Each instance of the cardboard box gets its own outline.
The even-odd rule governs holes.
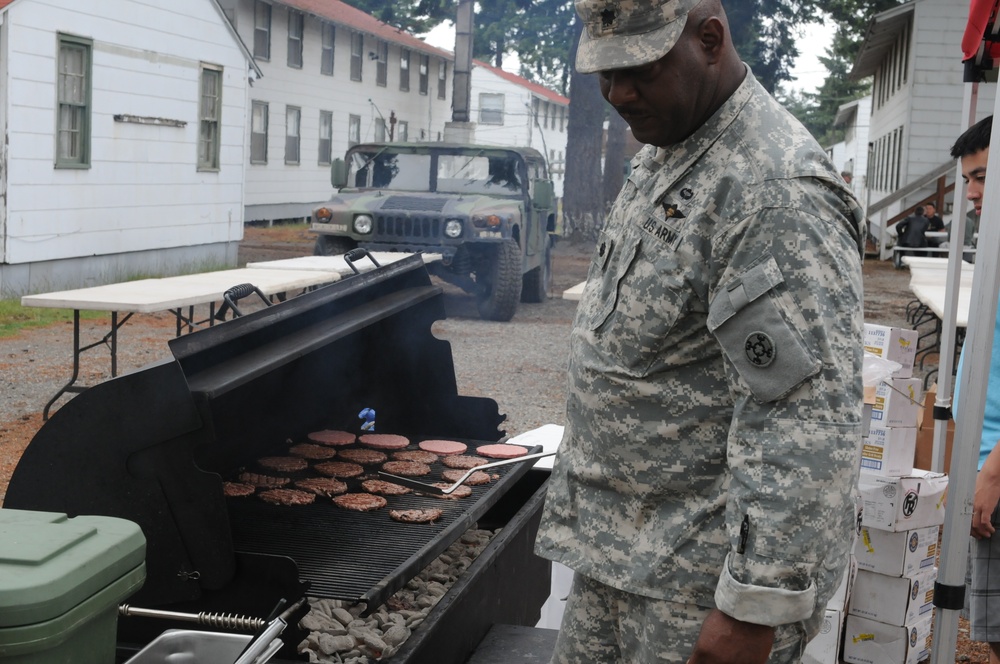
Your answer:
[[[878,425],[871,425],[868,436],[862,442],[861,472],[893,477],[905,476],[912,472],[916,445],[917,427],[885,427]]]
[[[876,385],[875,403],[872,410],[871,419],[872,426],[879,425],[885,427],[917,427],[919,423],[919,416],[922,405],[921,395],[922,381],[917,378],[891,378]]]
[[[865,473],[860,475],[858,486],[862,503],[861,525],[894,532],[902,532],[924,527],[941,525],[944,520],[948,476],[942,473],[935,473],[915,468],[910,475],[896,478],[884,477]]]
[[[917,571],[912,576],[894,577],[859,569],[849,603],[848,615],[860,616],[888,624],[900,626],[912,624],[930,616],[933,610],[934,581],[937,575],[937,567]]]
[[[844,615],[842,611],[827,609],[819,632],[815,638],[807,644],[801,660],[802,664],[838,664],[839,660],[840,638],[843,626]]]
[[[933,620],[930,616],[912,625],[900,626],[893,626],[857,616],[848,616],[845,623],[844,635],[843,660],[849,664],[917,664],[930,656],[931,646],[931,629]]]
[[[865,323],[864,328],[864,351],[884,359],[899,363],[902,367],[893,373],[893,377],[902,378],[908,378],[912,376],[919,332],[917,330],[892,327]]]
[[[862,420],[862,436],[865,437],[869,436],[873,410],[876,399],[876,390],[875,386],[869,386],[865,385],[864,390]]]
[[[921,412],[920,425],[918,429],[915,449],[914,462],[914,468],[931,469],[933,465],[933,440],[935,424],[933,417],[933,410],[936,399],[937,384],[930,387],[924,396],[924,406]],[[946,432],[944,465],[940,470],[946,473],[950,468],[952,450],[955,432],[955,420],[948,420]]]
[[[896,577],[908,576],[934,566],[938,552],[938,543],[940,526],[931,526],[903,532],[890,532],[862,526],[861,535],[855,545],[855,556],[858,569]]]

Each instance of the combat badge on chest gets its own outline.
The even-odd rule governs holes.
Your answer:
[[[680,228],[682,221],[686,216],[674,203],[667,201],[661,201],[659,209],[649,212],[641,225],[643,230],[671,249],[676,250],[680,242],[681,236]],[[661,208],[663,217],[659,217]]]

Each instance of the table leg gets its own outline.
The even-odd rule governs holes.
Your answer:
[[[79,391],[73,388],[79,374],[80,360],[79,359],[81,351],[80,346],[80,310],[74,310],[73,345],[73,370],[70,380],[48,401],[43,410],[43,421],[47,421],[49,417],[49,413],[52,406],[63,394],[72,391]]]

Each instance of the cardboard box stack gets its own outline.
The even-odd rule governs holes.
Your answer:
[[[915,664],[929,656],[939,530],[943,520],[948,476],[912,467],[922,406],[921,381],[912,377],[917,331],[865,324],[865,352],[903,365],[874,388],[869,435],[863,440],[859,489],[862,505],[859,535],[853,548],[858,571],[850,596],[845,624],[842,657],[848,664]]]

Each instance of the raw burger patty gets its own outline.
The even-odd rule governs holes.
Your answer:
[[[349,432],[336,430],[323,430],[307,434],[307,438],[313,442],[331,446],[341,446],[353,444],[356,439],[355,434]]]
[[[385,472],[406,477],[414,477],[426,475],[430,473],[431,469],[428,465],[414,461],[388,461],[381,467]]]
[[[366,434],[359,437],[359,442],[366,446],[379,449],[403,449],[409,445],[409,440],[404,436],[392,434]]]
[[[245,483],[224,481],[223,484],[223,492],[226,497],[243,497],[251,495],[257,490],[254,485]]]
[[[319,463],[314,465],[314,469],[318,472],[324,475],[341,478],[345,478],[356,477],[364,472],[362,466],[354,463],[331,461]]]
[[[272,457],[264,457],[257,460],[257,462],[261,467],[278,472],[294,472],[304,470],[309,467],[308,461],[303,458],[295,456],[276,456]]]
[[[468,470],[490,462],[486,459],[469,455],[455,455],[453,456],[447,456],[442,459],[442,464],[450,468]]]
[[[329,497],[347,492],[347,484],[339,480],[329,477],[322,478],[308,478],[294,481],[294,484],[296,488],[311,492],[318,495]]]
[[[250,472],[245,472],[240,474],[238,478],[240,482],[248,484],[261,488],[276,488],[286,486],[291,480],[285,477],[277,477]]]
[[[390,510],[389,514],[390,518],[396,521],[406,523],[430,523],[441,518],[443,511],[439,509],[411,509],[407,510]]]
[[[425,494],[442,499],[458,499],[468,497],[472,495],[472,489],[464,484],[459,486],[450,494]],[[433,483],[433,486],[443,489],[447,489],[451,487],[453,483]]]
[[[422,450],[402,450],[393,452],[391,455],[394,460],[409,461],[414,461],[426,464],[430,464],[436,462],[439,458],[437,454]]]
[[[511,459],[526,455],[528,451],[526,448],[517,445],[505,444],[495,444],[491,445],[485,445],[477,448],[476,452],[482,456],[499,459]]]
[[[481,471],[476,471],[462,483],[470,486],[488,484],[491,480],[491,476],[485,472]],[[442,472],[442,477],[446,480],[453,483],[459,480],[467,471],[460,469],[450,469]]]
[[[370,493],[390,496],[403,495],[411,493],[411,489],[395,483],[376,479],[363,480],[361,485],[364,490]]]
[[[289,449],[290,454],[307,459],[318,460],[330,459],[337,455],[336,450],[328,446],[306,443],[302,443],[291,446]]]
[[[467,449],[467,445],[456,441],[442,440],[425,440],[418,444],[420,449],[440,455],[456,455],[464,453]]]
[[[339,452],[338,457],[342,460],[360,464],[375,464],[384,463],[387,459],[386,454],[375,450],[363,449],[346,449]]]
[[[388,502],[383,497],[367,493],[348,493],[333,498],[333,502],[339,507],[345,509],[365,512],[379,509],[385,506]]]
[[[278,488],[264,491],[259,494],[260,498],[266,502],[277,505],[288,506],[295,506],[312,504],[315,500],[316,494],[310,492],[293,489]]]

